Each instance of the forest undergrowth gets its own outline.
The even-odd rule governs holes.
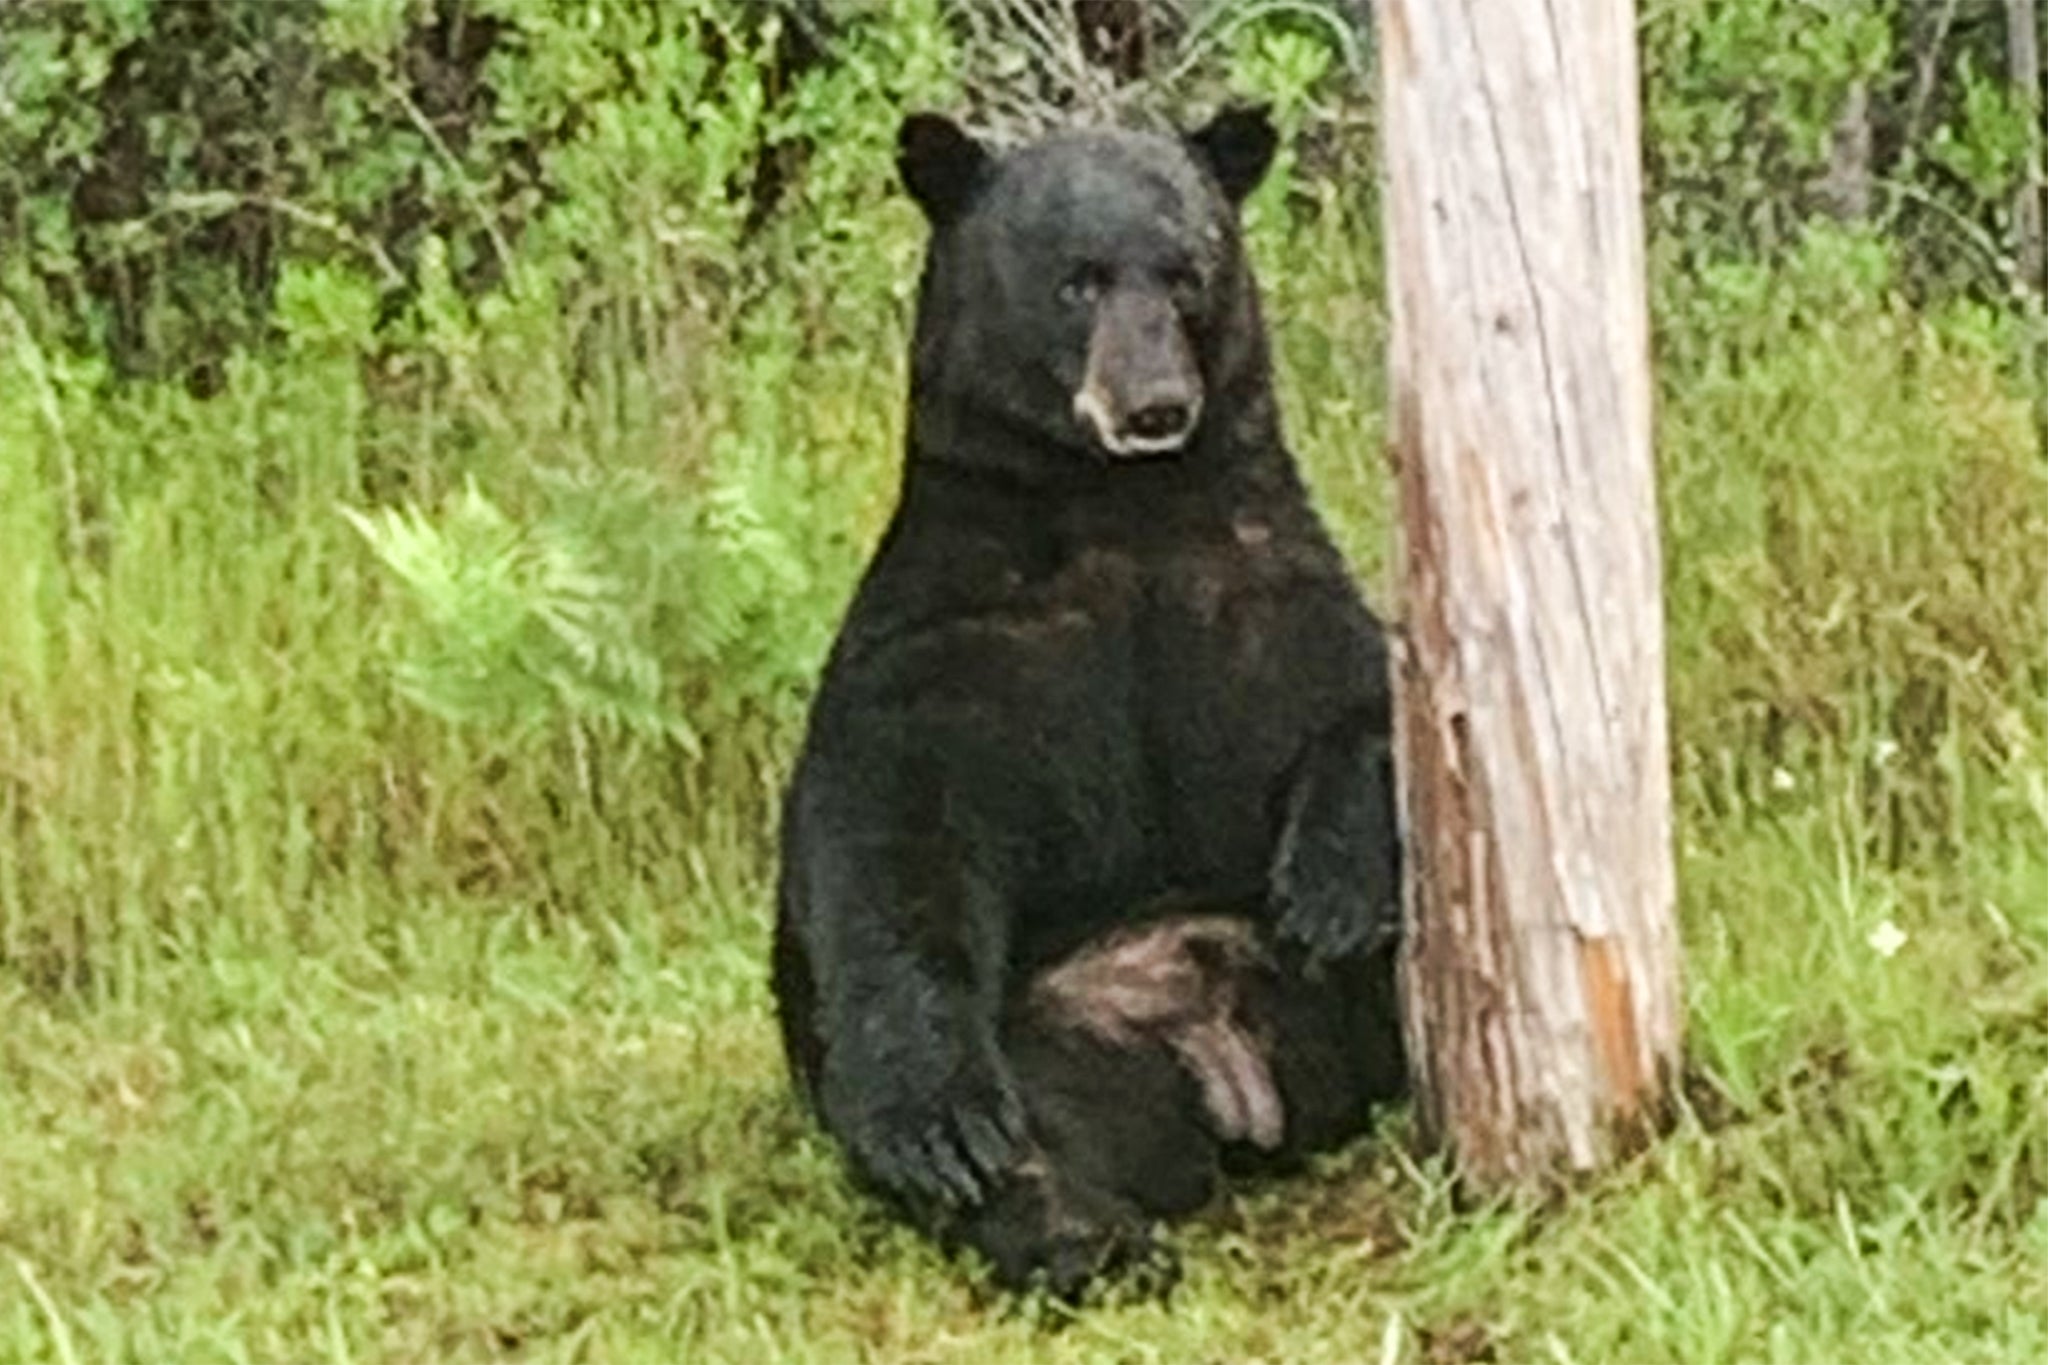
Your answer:
[[[121,236],[37,217],[48,186],[1,183],[0,434],[0,1361],[1194,1361],[2021,1361],[2048,1358],[2048,476],[2036,433],[2032,313],[1995,291],[1950,286],[1894,219],[1728,228],[1670,168],[1730,168],[1700,75],[1770,30],[1770,2],[1650,19],[1652,129],[1671,177],[1652,211],[1658,413],[1689,1044],[1684,1113],[1668,1140],[1552,1207],[1463,1207],[1403,1115],[1305,1179],[1242,1191],[1174,1236],[1186,1273],[1172,1295],[1069,1309],[999,1296],[861,1201],[786,1091],[765,983],[775,798],[822,650],[895,490],[917,221],[888,180],[894,116],[961,98],[964,37],[918,6],[805,67],[783,30],[695,0],[587,31],[568,4],[499,19],[494,119],[451,141],[427,75],[394,63],[403,22],[338,8],[318,32],[383,164],[270,222],[259,309],[212,314],[258,228],[187,185]],[[1248,212],[1291,434],[1317,497],[1377,602],[1392,606],[1381,405],[1384,314],[1369,172],[1370,114],[1327,93],[1364,54],[1285,14],[1214,38],[1221,83],[1275,100],[1290,151]],[[63,71],[199,19],[145,2],[126,20],[27,9],[4,63],[19,78],[27,33]],[[1827,87],[1910,63],[1845,19],[1788,76]],[[2003,126],[1963,90],[1922,121],[1974,133],[1989,178]],[[59,147],[73,107],[17,78],[8,97]],[[411,186],[433,230],[389,233],[369,189]],[[181,32],[192,61],[275,33]],[[788,183],[759,209],[762,150],[785,146]],[[110,58],[73,81],[97,90],[149,81]]]

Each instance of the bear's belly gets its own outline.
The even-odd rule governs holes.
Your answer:
[[[1019,967],[1050,961],[1154,901],[1177,898],[1249,908],[1261,903],[1278,833],[1288,773],[1312,736],[1336,722],[1369,689],[1367,619],[1347,581],[1264,574],[1259,556],[1208,557],[1141,568],[1130,560],[1101,554],[1077,571],[915,627],[875,636],[832,703],[847,716],[845,762],[872,772],[920,772],[939,790],[913,804],[980,844],[997,843]]]
[[[1314,601],[1292,602],[1277,594],[1253,591],[1239,594],[1212,611],[1199,604],[1166,605],[1148,635],[1149,659],[1139,668],[1151,680],[1144,700],[1147,768],[1153,776],[1172,880],[1193,890],[1241,881],[1249,868],[1263,878],[1277,834],[1287,775],[1304,748],[1363,695],[1367,680],[1356,668],[1358,652],[1342,614],[1318,610]]]
[[[1118,632],[1076,628],[1061,648],[1009,653],[974,670],[985,684],[1004,678],[1013,699],[990,714],[1034,717],[1003,744],[1036,794],[1024,821],[1038,830],[1039,866],[1026,883],[1018,927],[1026,960],[1055,958],[1152,902],[1175,899],[1252,911],[1263,904],[1290,773],[1305,747],[1369,694],[1375,660],[1354,609],[1342,594],[1249,592],[1237,594],[1212,612],[1162,594]]]

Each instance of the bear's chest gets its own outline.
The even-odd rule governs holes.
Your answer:
[[[1365,686],[1360,649],[1362,612],[1349,582],[1318,559],[1286,543],[1264,521],[1242,516],[1232,523],[1230,537],[1193,548],[1159,565],[1145,599],[1136,640],[1137,670],[1144,683],[1137,698],[1157,769],[1177,794],[1228,787],[1244,794],[1263,789],[1293,758],[1309,734],[1329,723]]]
[[[1228,536],[1152,553],[1094,548],[1077,553],[1051,574],[1035,577],[1014,569],[1004,571],[991,603],[959,620],[960,640],[985,660],[984,671],[1016,688],[1057,695],[1068,684],[1087,684],[1091,694],[1113,689],[1120,701],[1116,717],[1128,729],[1149,728],[1160,714],[1195,705],[1222,726],[1227,712],[1287,710],[1270,685],[1307,667],[1312,671],[1329,640],[1317,641],[1318,607],[1314,592],[1300,592],[1316,576],[1274,539],[1268,524],[1248,517],[1234,523]]]
[[[1058,714],[1074,733],[1101,731],[1147,749],[1146,761],[1169,781],[1224,768],[1240,779],[1290,757],[1303,732],[1359,689],[1364,612],[1340,564],[1311,546],[1292,545],[1264,519],[1240,515],[1221,532],[1158,550],[1089,547],[1042,576],[1006,568],[983,608],[956,620],[953,642],[974,659],[975,686],[1011,696],[1014,712],[1043,720]]]

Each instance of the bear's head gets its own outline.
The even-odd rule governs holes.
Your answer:
[[[903,181],[931,224],[932,236],[921,286],[912,368],[911,447],[915,459],[984,466],[1027,477],[1077,466],[1162,458],[1208,458],[1246,443],[1266,444],[1272,407],[1265,340],[1239,234],[1238,207],[1269,168],[1277,137],[1263,109],[1232,108],[1183,138],[1118,129],[1072,130],[999,155],[941,116],[913,115],[901,127],[899,165]]]

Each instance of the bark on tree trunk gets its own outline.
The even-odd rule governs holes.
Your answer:
[[[2037,299],[2043,286],[2043,222],[2041,196],[2039,31],[2036,0],[2007,0],[2008,47],[2011,79],[2017,99],[2031,120],[2022,182],[2016,194],[2014,208],[2015,237],[2018,272],[2030,299]]]
[[[1380,12],[1391,321],[1392,449],[1401,487],[1406,639],[1397,671],[1403,799],[1411,846],[1402,988],[1421,1115],[1472,1186],[1499,1187],[1597,1167],[1658,1116],[1678,1058],[1682,1023],[1667,761],[1661,588],[1643,252],[1637,58],[1632,0],[1383,0]]]
[[[1860,80],[1851,84],[1831,130],[1829,166],[1816,187],[1825,210],[1839,222],[1859,224],[1869,217],[1872,198],[1873,133],[1867,83]]]
[[[2044,261],[2048,248],[2044,248],[2041,137],[2041,85],[2038,14],[2035,0],[2007,0],[2006,13],[2010,75],[2016,98],[2029,117],[2028,138],[2022,178],[2014,200],[2015,266],[2032,332],[2026,360],[2034,391],[2033,414],[2037,448],[2048,452],[2048,399],[2042,392],[2044,376],[2048,376],[2048,338],[2044,338]]]

